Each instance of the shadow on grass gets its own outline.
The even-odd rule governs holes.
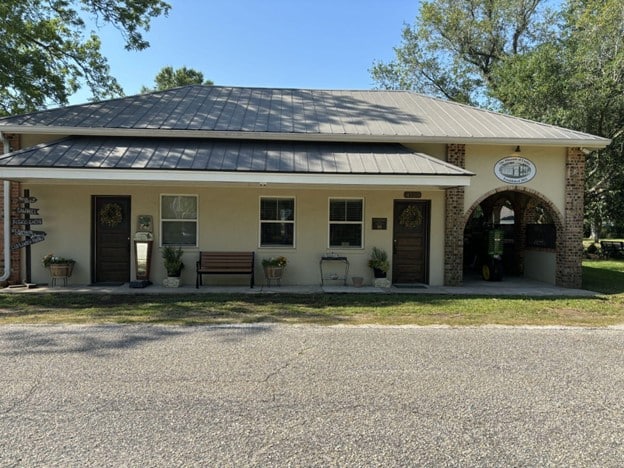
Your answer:
[[[583,266],[583,289],[599,292],[599,293],[611,295],[624,293],[624,266],[624,262],[605,261],[603,262],[596,261],[592,262],[586,262]]]

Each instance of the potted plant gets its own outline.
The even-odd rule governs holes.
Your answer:
[[[162,248],[162,256],[167,274],[167,278],[163,281],[163,285],[169,287],[180,287],[180,279],[181,271],[184,267],[182,260],[183,250],[179,247],[166,246]]]
[[[280,283],[283,271],[287,264],[287,259],[283,256],[279,256],[262,259],[262,265],[264,270],[265,278],[267,281],[268,285],[270,285],[271,280],[275,280]]]
[[[53,255],[55,254],[49,254],[43,257],[42,262],[43,266],[49,269],[53,285],[55,284],[57,278],[63,278],[65,285],[67,282],[67,278],[71,277],[75,263],[76,263],[74,259]]]
[[[373,268],[375,278],[385,278],[389,269],[390,265],[386,251],[377,247],[373,247],[370,258],[368,263],[369,267]]]

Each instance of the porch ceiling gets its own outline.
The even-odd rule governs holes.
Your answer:
[[[10,179],[89,180],[200,182],[246,183],[288,183],[390,186],[425,185],[445,187],[469,185],[473,173],[423,153],[415,153],[398,144],[297,142],[273,141],[155,138],[109,137],[71,137],[0,156],[0,177]]]

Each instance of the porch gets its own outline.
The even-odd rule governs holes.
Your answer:
[[[421,294],[426,295],[487,296],[565,297],[594,297],[600,294],[592,291],[558,287],[554,285],[521,277],[512,277],[501,282],[493,283],[474,278],[465,279],[463,286],[442,286],[400,287],[380,288],[372,286],[359,287],[335,285],[299,286],[295,285],[273,286],[269,287],[262,285],[252,288],[245,286],[204,286],[198,289],[191,284],[176,288],[169,288],[156,284],[143,288],[130,288],[128,283],[118,286],[93,286],[81,285],[57,286],[41,285],[31,288],[25,286],[4,288],[1,293],[30,294],[53,293],[63,293],[133,295],[169,295],[228,294]]]

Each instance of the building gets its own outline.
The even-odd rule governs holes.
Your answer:
[[[505,229],[505,275],[520,275],[567,287],[581,286],[584,152],[609,145],[608,139],[402,91],[347,91],[245,88],[193,85],[165,91],[2,118],[0,128],[6,154],[0,157],[0,178],[10,182],[12,224],[11,250],[10,279],[46,284],[50,280],[39,259],[49,253],[76,259],[72,284],[127,282],[136,277],[132,240],[139,231],[152,229],[154,248],[150,279],[158,283],[166,276],[158,250],[161,245],[182,245],[184,252],[183,282],[194,283],[198,251],[255,251],[257,278],[262,278],[261,258],[283,255],[290,261],[282,284],[320,284],[319,258],[334,254],[349,258],[349,276],[363,276],[367,284],[373,280],[367,259],[373,246],[389,252],[391,265],[388,277],[392,284],[458,285],[478,267],[484,232],[494,225]],[[247,284],[246,278],[214,276],[207,282]],[[41,218],[41,225],[26,225],[24,217]]]

